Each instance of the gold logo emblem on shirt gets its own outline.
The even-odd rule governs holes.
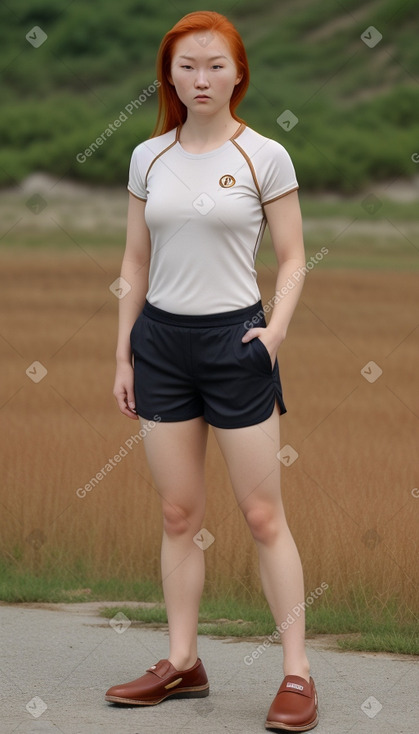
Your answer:
[[[228,174],[221,177],[219,183],[221,187],[225,188],[229,188],[235,185],[237,183],[236,182],[235,178],[231,175],[228,175]]]

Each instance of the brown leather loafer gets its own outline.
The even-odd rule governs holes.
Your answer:
[[[317,694],[314,682],[310,676],[310,683],[300,676],[288,675],[284,679],[269,710],[265,725],[266,728],[277,729],[289,731],[306,731],[315,727],[318,722],[318,705]]]
[[[209,696],[209,685],[207,675],[202,662],[199,657],[195,664],[190,668],[184,671],[177,671],[168,659],[163,659],[151,666],[143,676],[131,682],[111,687],[105,694],[105,700],[122,704],[137,705],[155,705],[169,697],[195,698]]]

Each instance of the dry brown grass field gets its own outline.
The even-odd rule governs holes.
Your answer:
[[[147,466],[141,441],[82,498],[75,491],[90,481],[140,427],[119,413],[112,394],[118,301],[108,288],[119,273],[122,249],[75,248],[38,250],[4,248],[2,255],[0,342],[2,377],[0,388],[2,450],[1,513],[1,556],[37,570],[51,563],[60,568],[76,568],[78,563],[99,577],[160,578],[159,553],[161,534],[160,504]],[[383,600],[393,596],[417,609],[419,598],[417,553],[419,497],[417,473],[418,424],[417,315],[417,274],[401,272],[326,269],[318,266],[308,277],[279,359],[288,414],[281,418],[281,446],[291,445],[299,455],[292,465],[282,467],[282,490],[290,524],[302,558],[307,593],[326,581],[336,599],[345,598],[348,589],[366,588]],[[257,595],[260,590],[256,552],[249,532],[234,499],[224,461],[210,432],[207,460],[208,501],[204,525],[216,539],[206,551],[207,589],[241,588]],[[259,279],[264,302],[272,296],[274,272],[261,265]],[[372,383],[360,371],[372,360],[383,373]],[[30,378],[41,373],[29,367],[38,360],[48,372],[38,383]]]

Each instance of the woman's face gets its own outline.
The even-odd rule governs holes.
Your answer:
[[[194,114],[211,115],[217,112],[224,107],[228,106],[235,87],[240,81],[242,77],[238,72],[230,51],[228,44],[222,36],[208,31],[203,31],[198,33],[190,33],[179,39],[174,46],[171,68],[171,76],[169,80],[174,86],[178,96],[185,106]]]

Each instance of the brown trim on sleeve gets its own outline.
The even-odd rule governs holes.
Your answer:
[[[146,202],[147,200],[146,198],[140,197],[135,194],[130,190],[128,186],[127,187],[127,188],[130,194],[136,198],[142,201]]]
[[[266,206],[265,205],[273,202],[280,199],[293,192],[299,189],[299,185],[287,191],[282,194],[262,203],[262,206]]]
[[[260,225],[259,230],[253,250],[253,259],[254,265],[256,259],[257,253],[260,245],[266,228],[267,222],[266,216],[264,214],[263,216]]]

